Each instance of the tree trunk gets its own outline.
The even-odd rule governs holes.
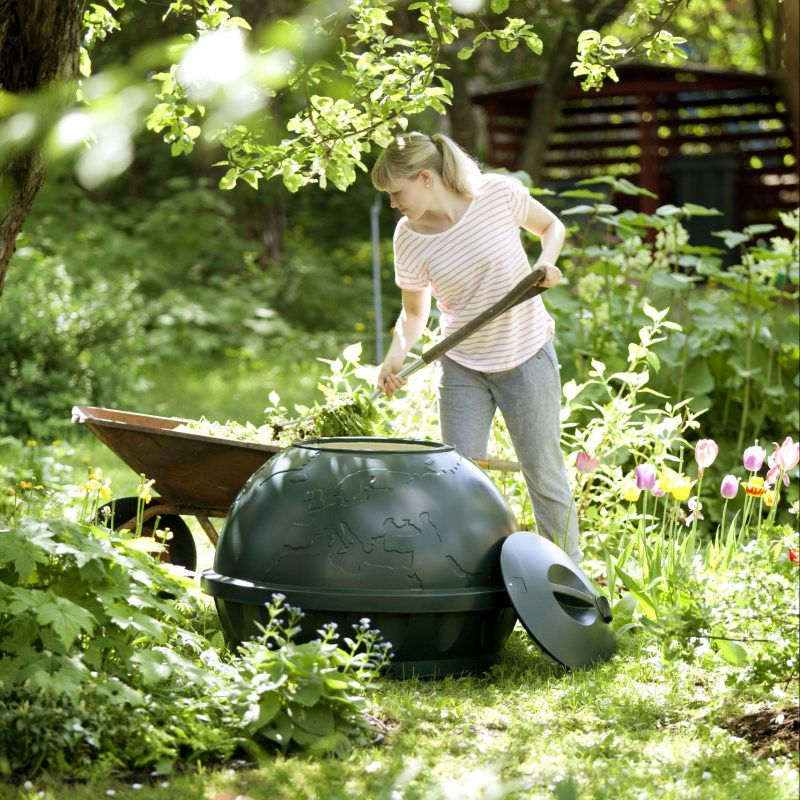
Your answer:
[[[565,23],[561,29],[548,64],[543,82],[538,88],[532,103],[526,133],[518,159],[517,167],[530,175],[534,182],[538,182],[541,176],[547,144],[551,134],[558,127],[561,111],[571,78],[571,64],[575,57],[574,47],[576,39],[576,35],[572,25]]]
[[[800,4],[791,0],[786,0],[778,6],[777,29],[775,33],[776,47],[778,51],[778,79],[789,110],[789,114],[794,131],[796,158],[800,152],[800,86],[797,79],[800,74],[800,60],[798,56],[798,39],[800,39]]]
[[[597,0],[581,0],[572,4],[572,13],[564,16],[561,28],[550,55],[542,85],[538,89],[532,102],[525,138],[518,159],[517,168],[526,171],[536,182],[540,179],[549,138],[560,122],[560,116],[570,84],[573,79],[571,65],[576,56],[576,40],[582,30],[591,28],[600,30],[619,16],[627,5],[628,0],[611,0],[597,4]]]
[[[80,49],[81,17],[81,0],[0,0],[0,90],[16,95],[38,92],[56,83],[70,84],[77,78]],[[0,296],[2,293],[9,262],[16,246],[16,239],[45,176],[45,162],[36,142],[22,151],[0,155],[4,159],[0,185]]]

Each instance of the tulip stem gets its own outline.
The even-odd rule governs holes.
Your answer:
[[[725,523],[727,507],[729,501],[728,498],[725,498],[723,508],[722,516],[722,520],[717,536],[720,541],[722,536],[725,536]]]
[[[773,502],[768,515],[767,520],[769,523],[773,523],[776,515],[780,496],[780,489],[784,475],[784,470],[781,468],[778,476],[775,482],[773,497]]]
[[[694,536],[697,526],[698,519],[700,515],[700,497],[703,475],[703,469],[700,467],[698,478],[695,507],[692,512],[693,516],[691,532]]]
[[[647,491],[644,492],[643,506],[640,529],[642,535],[645,535],[647,530]]]

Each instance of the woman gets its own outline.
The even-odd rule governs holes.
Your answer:
[[[437,299],[442,333],[446,336],[488,308],[532,270],[520,238],[521,226],[541,239],[541,254],[535,265],[545,269],[544,287],[557,285],[562,274],[555,264],[564,243],[565,226],[518,182],[502,175],[481,173],[476,163],[445,135],[401,134],[380,155],[371,173],[374,187],[389,194],[391,205],[402,213],[394,234],[395,277],[402,292],[402,308],[388,353],[379,371],[377,386],[390,397],[407,382],[398,375],[405,359],[422,334],[429,318],[432,296]],[[498,407],[505,419],[531,498],[538,532],[562,546],[576,563],[580,561],[577,520],[560,447],[560,375],[553,343],[554,323],[538,296],[509,310],[450,350],[437,366],[440,425],[443,440],[471,459],[486,458],[492,419]]]

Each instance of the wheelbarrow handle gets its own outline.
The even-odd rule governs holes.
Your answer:
[[[456,345],[509,309],[542,293],[547,288],[540,285],[545,276],[544,268],[539,267],[523,278],[503,297],[483,312],[436,344],[427,349],[413,362],[406,366],[398,373],[398,377],[405,378],[414,373],[426,365],[438,359]],[[369,398],[373,400],[381,393],[379,389],[375,389]]]

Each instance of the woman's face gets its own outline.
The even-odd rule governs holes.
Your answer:
[[[430,192],[426,189],[430,183],[430,178],[425,171],[415,178],[399,178],[395,180],[387,193],[390,199],[391,207],[398,210],[411,220],[419,219],[426,211],[428,202],[430,198]]]

